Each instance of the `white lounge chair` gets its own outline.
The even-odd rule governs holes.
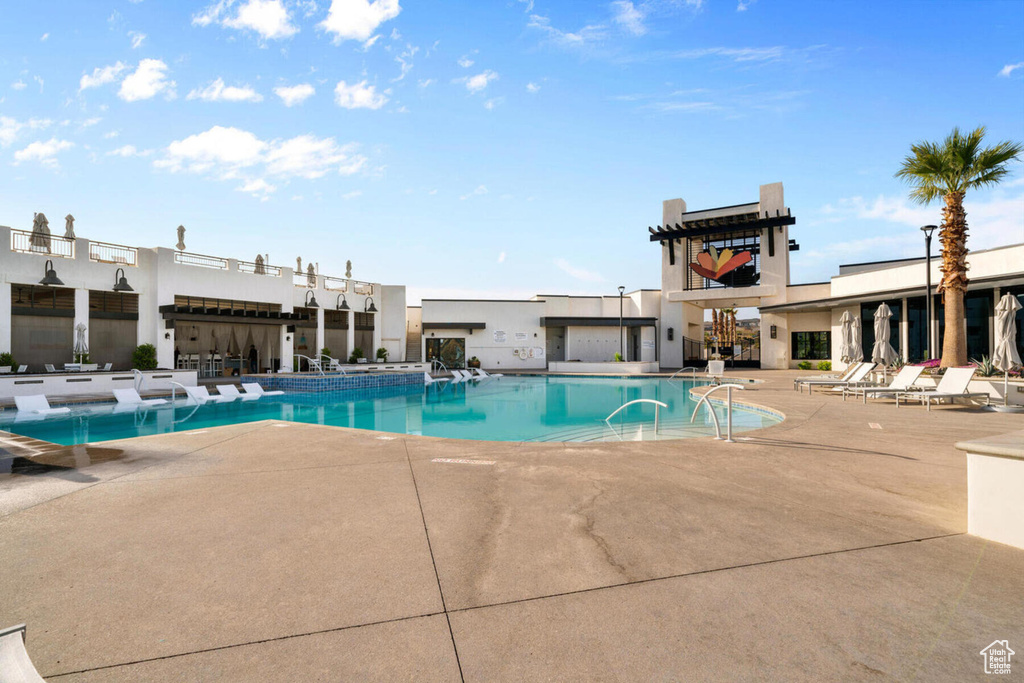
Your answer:
[[[53,364],[44,364],[44,367],[47,373],[55,373],[59,371],[54,367],[54,365]]]
[[[245,394],[240,393],[237,387],[232,384],[218,385],[218,388],[219,395],[231,397],[232,399],[236,399],[240,398],[245,401],[259,400],[262,397],[258,394],[245,392]]]
[[[107,372],[111,371],[112,367],[112,362],[107,362],[109,363],[105,363],[102,370],[103,372]]]
[[[802,390],[805,385],[811,394],[814,386],[829,386],[836,390],[848,387],[869,384],[865,380],[868,375],[877,365],[871,362],[866,362],[861,364],[853,374],[846,380],[808,380],[798,383],[798,389]]]
[[[8,628],[0,629],[0,673],[3,677],[3,681],[13,683],[45,683],[30,659],[25,646],[27,627],[23,624]]]
[[[986,392],[968,392],[968,387],[975,373],[975,368],[948,368],[934,389],[924,389],[920,391],[912,391],[900,392],[896,394],[897,408],[901,397],[914,399],[926,404],[929,412],[932,400],[940,402],[944,399],[949,399],[951,403],[957,398],[979,399],[984,398],[987,406],[990,402],[990,395]]]
[[[868,396],[891,396],[900,393],[914,390],[916,382],[924,370],[924,366],[903,366],[887,387],[843,386],[843,397],[845,402],[847,394],[862,395],[865,405]]]
[[[498,378],[503,377],[503,374],[497,373],[488,373],[482,369],[478,368],[474,370],[476,371],[478,377],[483,378],[492,378],[490,377]]]
[[[725,367],[725,361],[719,360],[709,360],[707,367],[707,375],[713,378],[720,378],[724,375]]]
[[[218,403],[226,402],[236,400],[233,398],[222,395],[215,396],[210,394],[206,386],[202,385],[185,388],[188,397],[196,403],[203,404],[211,402]]]
[[[441,383],[449,381],[449,378],[435,378],[431,377],[429,373],[424,372],[424,384],[427,385],[438,383]]]
[[[829,374],[824,374],[816,376],[807,376],[794,379],[794,390],[799,390],[799,383],[811,381],[823,381],[832,379],[836,379],[840,381],[848,381],[850,377],[863,363],[858,362],[850,364],[847,368],[841,375]]]
[[[250,394],[258,396],[273,396],[282,395],[286,392],[279,390],[269,391],[265,391],[261,385],[257,383],[242,383],[241,385],[246,394]]]
[[[25,373],[28,369],[28,365],[26,364],[20,364],[17,370],[17,373],[20,374]]]
[[[453,372],[457,372],[462,376],[462,381],[466,381],[475,380],[479,381],[481,378],[475,376],[467,370],[456,370]]]
[[[113,393],[116,399],[119,404],[124,404],[148,406],[162,405],[168,402],[164,399],[143,399],[135,388],[125,388],[121,389],[114,389]]]
[[[30,413],[44,416],[70,413],[70,408],[65,407],[55,408],[51,408],[45,395],[39,394],[40,395],[18,396],[14,396],[17,409],[20,412]]]

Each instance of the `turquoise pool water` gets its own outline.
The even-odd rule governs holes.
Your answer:
[[[98,442],[271,419],[459,439],[502,441],[603,441],[669,439],[713,435],[715,430],[705,407],[692,425],[688,422],[696,404],[689,396],[693,380],[653,378],[584,378],[549,376],[511,376],[455,385],[448,383],[326,393],[295,393],[253,401],[195,406],[179,400],[176,404],[144,409],[103,404],[74,408],[69,416],[41,419],[4,410],[0,416],[0,429],[64,445]],[[734,432],[764,427],[779,422],[776,418],[745,410],[734,410]],[[630,406],[614,417],[610,428],[603,420],[623,403],[641,398],[658,400],[669,406],[660,410],[660,429],[654,434],[654,405],[646,404]]]

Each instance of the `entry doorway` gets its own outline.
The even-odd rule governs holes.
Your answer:
[[[440,360],[449,370],[465,368],[465,338],[427,338],[426,343],[426,362],[430,362],[436,359]]]
[[[565,360],[565,327],[553,327],[551,328],[546,328],[546,355],[549,362],[559,362]]]

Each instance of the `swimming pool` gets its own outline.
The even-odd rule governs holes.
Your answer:
[[[714,435],[714,426],[705,407],[692,425],[688,422],[696,404],[689,396],[694,380],[655,378],[532,376],[508,376],[458,384],[413,385],[337,392],[294,393],[252,401],[195,406],[180,400],[175,404],[146,409],[102,404],[72,408],[70,416],[43,418],[6,411],[0,414],[0,430],[66,445],[97,442],[270,419],[458,439],[501,441],[601,441],[671,439]],[[737,408],[733,415],[734,432],[755,429],[777,423],[779,418]],[[610,427],[603,420],[624,403],[640,398],[660,400],[669,406],[661,409],[659,433],[654,434],[654,407],[649,404],[632,405],[618,414]]]

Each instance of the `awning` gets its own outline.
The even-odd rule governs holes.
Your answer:
[[[487,324],[483,322],[422,322],[422,329],[485,329]]]
[[[601,327],[618,327],[620,323],[620,317],[553,317],[540,317],[540,326],[545,327],[567,327],[578,326]],[[656,326],[657,319],[652,317],[625,317],[621,319],[623,327],[635,327]]]

